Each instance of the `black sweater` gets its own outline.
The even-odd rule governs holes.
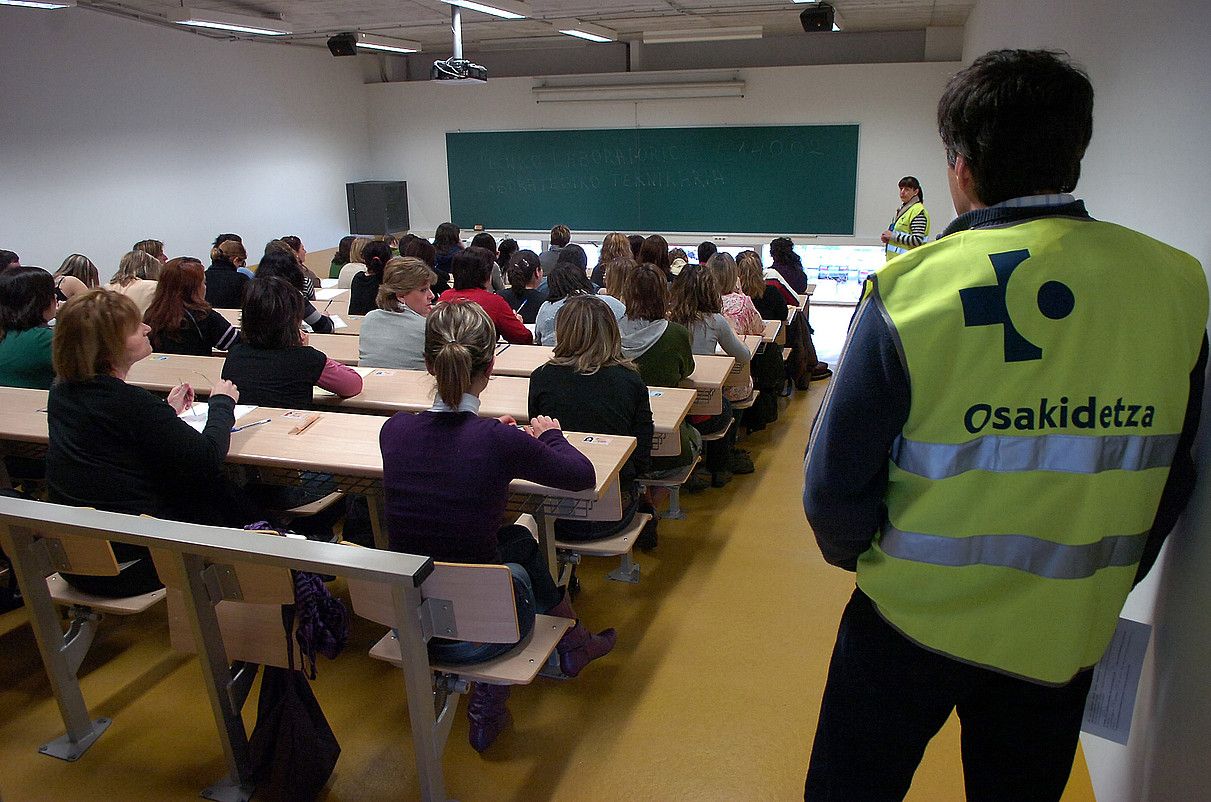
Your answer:
[[[238,272],[233,263],[220,261],[214,263],[205,271],[206,291],[206,302],[216,308],[241,308],[247,283],[250,279],[244,274]]]

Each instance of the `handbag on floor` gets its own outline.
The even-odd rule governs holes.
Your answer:
[[[332,658],[339,652],[347,638],[347,615],[340,601],[331,597],[317,575],[306,572],[294,572],[296,605],[283,605],[282,612],[290,669],[265,666],[260,692],[256,724],[249,739],[249,750],[259,799],[292,802],[316,799],[322,792],[340,755],[340,746],[311,688],[307,675],[315,676],[315,657],[317,650]],[[302,611],[297,635],[303,666],[295,670],[293,626],[297,607]]]

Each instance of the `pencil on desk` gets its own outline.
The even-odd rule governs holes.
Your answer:
[[[289,434],[293,435],[297,435],[302,433],[319,420],[322,416],[319,414],[311,414],[305,418],[303,422],[297,425],[290,430]]]

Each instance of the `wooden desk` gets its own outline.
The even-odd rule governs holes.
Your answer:
[[[690,410],[691,415],[716,415],[722,412],[722,394],[721,389],[735,365],[735,358],[727,356],[694,355],[695,368],[691,375],[681,382],[680,386],[695,389],[697,394],[696,399]]]
[[[334,334],[358,336],[364,317],[341,314],[340,318],[345,323],[345,327],[334,330]],[[232,325],[238,328],[241,326],[241,310],[228,308],[216,308],[216,311]],[[323,308],[324,304],[317,308]]]
[[[317,389],[314,396],[316,404],[346,411],[363,411],[389,415],[400,411],[416,413],[428,410],[432,405],[435,392],[434,378],[425,371],[396,369],[358,368],[363,377],[363,391],[357,396],[343,400],[334,394]],[[675,388],[654,388],[648,391],[654,422],[653,456],[674,456],[680,453],[679,428],[696,396],[693,390]],[[481,396],[480,416],[485,417],[511,416],[523,424],[529,421],[528,404],[529,378],[513,376],[493,376]]]
[[[748,383],[750,376],[749,362],[741,363],[735,361],[724,383],[725,386],[743,386]],[[762,335],[744,335],[740,337],[749,352],[750,361],[756,353],[762,342]],[[721,347],[717,346],[716,355],[725,355]]]
[[[537,368],[549,361],[553,353],[553,348],[548,346],[526,345],[517,345],[506,343],[497,344],[493,374],[501,376],[518,376],[527,377]]]
[[[127,382],[158,393],[167,393],[174,387],[183,382],[191,385],[198,396],[208,396],[216,382],[220,380],[225,359],[221,355],[211,356],[201,356],[154,353],[149,357],[134,364],[126,377]]]
[[[357,365],[359,360],[359,338],[336,334],[319,334],[313,333],[308,335],[309,344],[333,360],[346,365]]]
[[[762,335],[763,342],[776,342],[782,330],[782,321],[778,320],[764,320],[764,331]]]

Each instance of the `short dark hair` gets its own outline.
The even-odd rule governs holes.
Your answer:
[[[439,254],[444,254],[453,249],[461,247],[461,232],[458,226],[450,222],[444,222],[436,228],[433,243],[432,243]]]
[[[582,294],[594,294],[593,286],[586,275],[583,268],[569,262],[557,262],[547,278],[548,294],[548,301],[554,302],[573,295]]]
[[[484,248],[472,246],[455,254],[451,261],[451,271],[455,290],[462,290],[476,288],[482,288],[490,276],[494,262],[494,253]]]
[[[284,279],[279,277],[261,277],[258,270],[258,278],[249,283],[243,301],[241,312],[241,337],[254,348],[275,349],[297,346],[301,343],[300,326],[304,311],[304,301],[298,290]]]
[[[270,250],[265,253],[257,267],[255,274],[255,280],[274,278],[282,279],[292,286],[300,293],[304,290],[305,283],[304,274],[293,252],[280,250]]]
[[[923,192],[919,179],[913,176],[904,176],[898,183],[899,187],[912,189],[916,192],[919,200],[922,204],[924,199]]]
[[[489,232],[479,232],[472,239],[470,245],[474,247],[480,247],[492,251],[494,255],[497,250],[497,244],[495,238]]]
[[[626,236],[630,245],[632,253],[632,258],[639,262],[640,251],[644,243],[645,239],[642,235],[634,234]]]
[[[392,258],[391,248],[385,241],[376,240],[368,243],[362,251],[362,261],[366,266],[366,272],[373,276],[381,276],[386,263]]]
[[[0,272],[11,265],[19,262],[19,256],[15,252],[7,250],[0,250]]]
[[[700,264],[704,264],[717,252],[717,248],[712,241],[702,241],[697,248],[697,259]]]
[[[519,245],[515,238],[507,238],[500,241],[497,250],[498,257],[496,262],[504,268],[509,265],[512,255],[519,250]]]
[[[216,236],[212,246],[216,248],[225,242],[232,241],[242,243],[242,239],[241,236],[233,233],[223,233]]]
[[[574,244],[567,244],[561,250],[557,258],[557,263],[567,263],[576,265],[582,270],[587,269],[588,263],[587,255],[585,251],[581,246]]]
[[[571,233],[568,227],[562,224],[558,224],[551,229],[550,236],[550,244],[555,247],[562,247],[567,245],[570,241]]]
[[[44,312],[55,302],[55,285],[51,274],[39,267],[25,266],[16,266],[0,271],[0,342],[8,333],[23,331],[45,324]]]
[[[436,255],[436,250],[433,244],[426,239],[421,237],[414,237],[409,240],[401,241],[400,252],[400,256],[411,256],[419,259],[431,268],[435,267]]]
[[[961,154],[971,169],[976,197],[988,206],[1011,198],[1047,192],[1072,192],[1080,177],[1080,163],[1092,136],[1093,89],[1086,73],[1071,64],[1064,52],[1043,50],[996,50],[985,54],[950,79],[939,102],[937,113],[938,128],[951,166]]]

